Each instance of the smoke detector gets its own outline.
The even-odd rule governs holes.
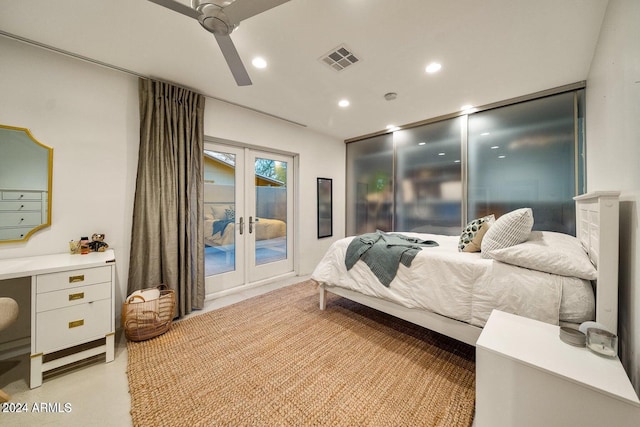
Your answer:
[[[395,100],[397,97],[397,93],[393,92],[389,92],[384,95],[385,100],[390,101]]]

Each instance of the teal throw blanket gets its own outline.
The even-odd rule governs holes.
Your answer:
[[[399,234],[390,234],[379,231],[365,234],[354,237],[347,249],[345,259],[346,269],[350,270],[358,260],[364,261],[384,286],[388,287],[396,275],[400,263],[409,267],[417,254],[423,247],[440,246],[437,242],[430,240],[423,240]]]

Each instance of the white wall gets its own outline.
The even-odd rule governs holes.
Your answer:
[[[621,190],[620,266],[619,318],[620,356],[636,390],[640,396],[640,214],[638,208],[640,197],[640,2],[636,0],[610,0],[587,81],[586,114],[587,158],[587,186],[589,191],[602,190]]]
[[[0,259],[64,252],[68,250],[68,241],[97,232],[105,233],[107,242],[115,249],[117,258],[117,294],[116,309],[119,313],[122,298],[126,296],[131,228],[139,141],[138,81],[136,77],[9,39],[0,36],[0,123],[29,129],[38,140],[54,148],[51,227],[38,232],[25,243],[0,244]],[[344,191],[345,147],[342,141],[317,134],[305,128],[218,101],[208,99],[206,104],[205,135],[258,146],[273,147],[299,155],[300,200],[299,232],[304,251],[300,251],[299,274],[309,274],[331,242],[344,235]],[[334,238],[316,240],[316,176],[334,178]]]
[[[0,259],[69,251],[67,241],[100,232],[106,234],[106,242],[115,249],[117,258],[117,287],[121,298],[126,292],[132,212],[137,162],[139,124],[137,78],[5,38],[0,36],[0,92],[2,96],[0,104],[0,123],[30,129],[35,138],[53,149],[52,226],[36,233],[25,243],[0,244]]]

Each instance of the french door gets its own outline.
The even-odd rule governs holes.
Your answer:
[[[293,271],[293,211],[293,157],[246,148],[210,143],[206,143],[204,153],[204,226],[206,295],[222,293],[234,288]]]

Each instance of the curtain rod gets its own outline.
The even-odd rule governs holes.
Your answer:
[[[140,73],[121,67],[91,58],[33,40],[0,30],[0,35],[17,41],[41,48],[89,63],[120,72],[135,77],[161,81],[167,83],[192,91],[199,92],[192,88],[173,82],[151,76],[144,75]],[[260,110],[228,100],[205,94],[201,94],[205,97],[267,116],[298,126],[306,128],[307,125],[288,119]]]

